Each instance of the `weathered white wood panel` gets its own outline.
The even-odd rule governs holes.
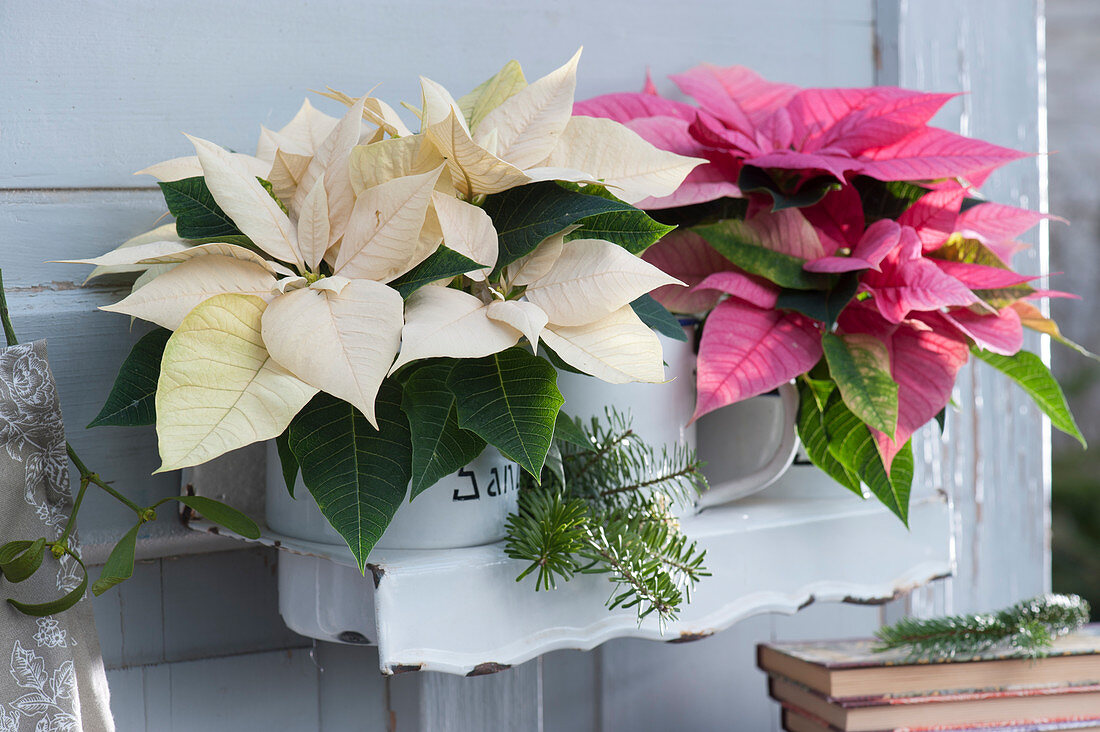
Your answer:
[[[1050,425],[1022,391],[982,363],[961,372],[954,398],[960,409],[949,412],[946,433],[939,437],[933,427],[924,429],[915,444],[918,458],[917,482],[928,488],[943,487],[955,503],[958,575],[940,586],[915,593],[911,609],[921,613],[989,610],[1050,589],[1049,508],[1050,482]],[[932,0],[896,3],[888,0],[879,3],[881,18],[894,20],[895,26],[880,25],[880,48],[897,55],[886,60],[878,82],[928,90],[966,93],[948,104],[934,122],[949,129],[1038,155],[1015,162],[990,177],[982,192],[992,200],[1046,211],[1046,138],[1043,19],[1043,0],[1013,0],[994,4],[977,0]],[[1034,246],[1013,261],[1017,270],[1047,273],[1047,227],[1045,223],[1026,240]],[[1048,356],[1049,345],[1030,335],[1024,346]]]
[[[525,0],[479,0],[458,4],[445,0],[357,3],[329,0],[307,3],[228,3],[218,0],[171,3],[8,0],[0,5],[0,89],[17,103],[0,105],[0,188],[150,186],[149,178],[134,178],[131,173],[153,162],[189,152],[182,130],[242,151],[253,149],[260,124],[279,125],[296,111],[306,90],[332,86],[359,94],[380,83],[379,94],[390,100],[419,101],[417,74],[425,74],[458,91],[474,86],[515,56],[535,77],[565,62],[580,45],[586,46],[579,96],[639,86],[647,64],[657,78],[707,59],[717,63],[746,62],[768,74],[794,76],[806,83],[830,82],[866,65],[871,19],[870,0],[821,3],[808,0],[779,0],[765,4],[706,1],[693,4],[648,4],[642,13],[632,0],[529,2]]]
[[[47,337],[71,437],[88,462],[146,500],[175,492],[177,475],[150,477],[158,461],[151,430],[81,429],[97,412],[117,367],[135,338],[123,318],[92,311],[117,293],[72,291],[87,269],[42,263],[47,259],[93,255],[150,226],[162,210],[156,190],[101,190],[151,186],[130,171],[187,150],[184,129],[248,151],[260,124],[279,125],[293,113],[307,89],[329,84],[360,93],[379,81],[384,97],[416,100],[416,75],[423,72],[459,90],[477,83],[511,57],[519,57],[532,76],[547,72],[586,43],[580,95],[636,87],[647,64],[664,90],[663,76],[702,61],[748,64],[769,76],[807,84],[871,84],[873,21],[878,10],[879,81],[944,90],[970,90],[941,122],[1005,144],[1042,149],[1036,24],[1041,1],[783,0],[767,3],[705,1],[677,4],[568,0],[552,4],[480,0],[459,5],[442,0],[236,4],[199,0],[190,4],[7,0],[0,4],[0,234],[7,283],[22,289],[11,301],[22,338]],[[111,672],[120,729],[378,729],[394,720],[397,730],[419,730],[438,699],[472,699],[467,680],[409,676],[382,681],[372,649],[319,646],[315,659],[304,649],[181,662],[229,646],[239,653],[301,644],[258,609],[273,589],[261,563],[217,554],[183,570],[164,561],[141,565],[130,588],[98,600],[97,615],[112,665],[128,666]],[[923,442],[923,486],[949,488],[959,507],[960,576],[945,593],[921,593],[917,608],[964,609],[1002,604],[1046,586],[1045,512],[1047,487],[1044,427],[1019,393],[981,371],[963,380],[945,451],[938,437]],[[521,667],[522,683],[495,703],[527,705],[541,693],[545,729],[610,729],[622,718],[636,721],[635,729],[657,729],[673,717],[646,716],[616,706],[641,691],[654,706],[678,692],[687,696],[671,706],[718,727],[774,729],[777,720],[749,651],[753,642],[794,633],[823,636],[865,631],[875,624],[875,609],[812,607],[791,619],[755,619],[701,643],[669,647],[635,641],[619,657],[558,653],[544,661],[541,678]],[[1018,163],[986,188],[997,200],[1041,201],[1042,160]],[[82,526],[86,541],[106,541],[119,535],[128,516],[109,502],[93,498]],[[182,534],[168,516],[154,527],[163,548]],[[202,631],[174,635],[162,623],[194,618]],[[649,678],[621,685],[622,669],[648,668]],[[234,625],[259,617],[233,646]],[[634,647],[660,649],[649,667]],[[215,617],[219,602],[229,603],[223,625]]]

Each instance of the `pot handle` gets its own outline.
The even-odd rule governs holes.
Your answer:
[[[702,509],[718,505],[744,497],[764,489],[780,478],[792,464],[798,448],[796,425],[799,406],[799,396],[797,388],[793,383],[788,382],[777,387],[783,414],[782,437],[773,455],[764,466],[752,474],[716,485],[711,487],[696,500],[696,509]]]

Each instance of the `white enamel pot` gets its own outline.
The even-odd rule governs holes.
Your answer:
[[[382,549],[435,549],[473,546],[495,542],[505,538],[506,517],[516,509],[518,499],[519,467],[502,456],[495,448],[487,447],[480,456],[462,469],[444,478],[418,495],[414,500],[403,502],[376,547]],[[269,528],[285,535],[316,542],[341,545],[345,542],[323,516],[299,475],[295,485],[294,498],[290,496],[285,484],[275,442],[270,441],[267,453],[266,516]]]
[[[746,497],[767,488],[783,477],[791,466],[799,446],[796,430],[799,396],[795,385],[788,383],[780,386],[775,392],[747,399],[706,414],[697,421],[698,455],[706,464],[704,470],[711,488],[701,495],[696,504],[699,509],[715,506]]]
[[[695,426],[687,424],[694,410],[695,396],[695,356],[691,342],[681,342],[659,335],[666,365],[666,383],[641,383],[611,384],[587,375],[559,371],[557,384],[565,400],[562,410],[568,415],[579,418],[586,423],[593,417],[603,418],[608,406],[630,417],[635,434],[659,450],[662,445],[681,443],[695,449]]]

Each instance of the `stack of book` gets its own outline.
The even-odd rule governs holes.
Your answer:
[[[782,705],[784,729],[794,732],[956,730],[1042,732],[1060,730],[1100,730],[1100,623],[1055,640],[1053,647],[1034,658],[1023,658],[995,650],[977,657],[957,657],[941,661],[910,661],[903,650],[875,654],[873,639],[765,644],[758,646],[758,666],[769,674],[769,694]]]

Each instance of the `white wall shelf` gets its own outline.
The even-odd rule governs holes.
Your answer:
[[[347,548],[304,541],[266,531],[258,542],[279,548],[280,610],[292,630],[321,640],[377,644],[383,673],[423,670],[472,675],[497,671],[560,648],[590,649],[613,638],[629,636],[676,643],[706,637],[750,616],[766,612],[792,613],[814,601],[879,603],[954,571],[949,502],[940,494],[919,498],[911,505],[909,531],[877,502],[848,495],[817,499],[772,497],[765,493],[682,520],[683,530],[707,550],[706,565],[713,575],[700,581],[691,603],[662,630],[654,618],[639,624],[633,610],[608,612],[603,603],[613,587],[604,575],[583,575],[551,592],[534,592],[532,578],[515,581],[524,564],[506,557],[501,543],[463,549],[378,551],[371,555],[366,577],[361,577]],[[201,519],[190,524],[195,531],[220,531]]]

